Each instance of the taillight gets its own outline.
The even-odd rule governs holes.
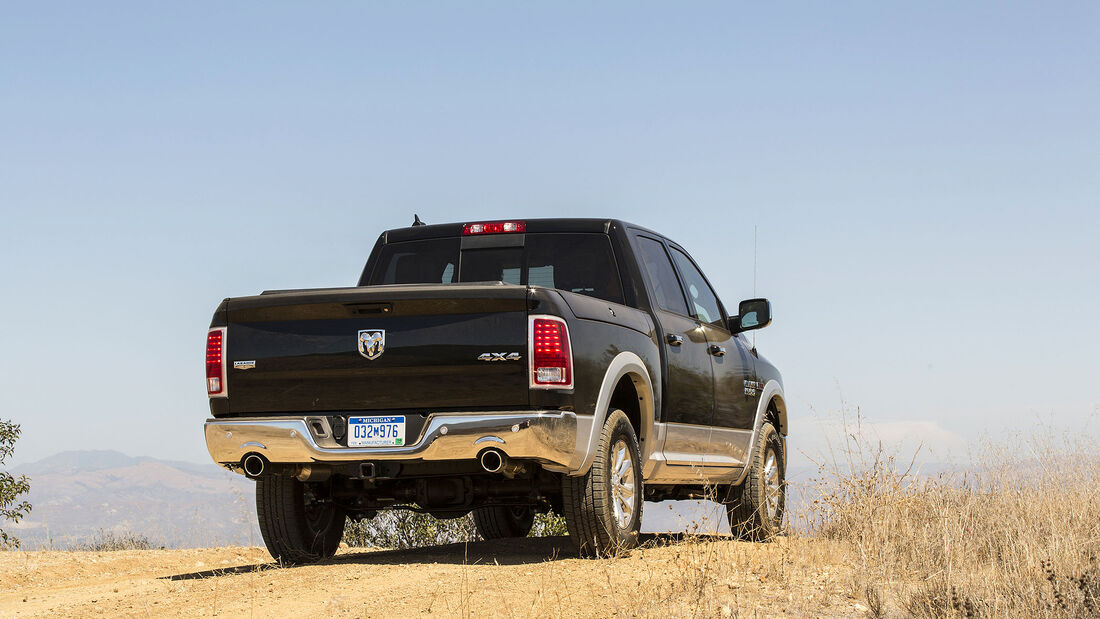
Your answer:
[[[570,389],[573,385],[572,357],[567,325],[562,319],[549,317],[537,317],[531,319],[530,341],[531,353],[529,357],[531,361],[531,388],[553,388]]]
[[[226,396],[225,373],[225,345],[226,327],[212,329],[208,333],[206,348],[206,372],[208,396]]]
[[[508,233],[524,233],[526,228],[526,221],[504,221],[502,222],[494,222],[468,223],[464,225],[463,231],[463,235],[495,234]]]

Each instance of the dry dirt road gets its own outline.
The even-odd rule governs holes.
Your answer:
[[[856,598],[851,569],[837,562],[837,553],[821,541],[785,539],[766,544],[752,544],[719,537],[648,536],[644,547],[617,558],[586,560],[574,557],[567,538],[534,538],[452,545],[400,551],[344,549],[333,559],[322,564],[285,568],[275,565],[263,548],[233,547],[200,549],[99,552],[21,551],[0,552],[0,617],[159,617],[163,616],[286,617],[505,616],[509,617],[696,616],[861,616],[866,610]]]

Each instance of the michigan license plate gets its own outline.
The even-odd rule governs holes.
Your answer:
[[[403,446],[405,442],[405,416],[374,416],[370,417],[348,417],[348,447],[370,447]]]

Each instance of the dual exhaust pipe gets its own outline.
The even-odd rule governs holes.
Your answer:
[[[517,474],[522,474],[526,472],[526,468],[524,464],[515,462],[508,458],[506,454],[500,450],[495,448],[490,448],[485,450],[480,454],[479,459],[480,465],[486,472],[493,473],[499,473],[510,479],[514,478]]]
[[[266,458],[258,454],[252,453],[245,456],[242,460],[241,465],[245,473],[248,477],[255,478],[259,477],[270,471],[269,463]]]
[[[265,456],[255,453],[250,453],[242,458],[240,466],[246,476],[253,480],[268,475],[279,473],[294,476],[300,481],[326,481],[331,475],[331,470],[327,467],[319,467],[313,464],[288,465],[284,464],[272,464]]]

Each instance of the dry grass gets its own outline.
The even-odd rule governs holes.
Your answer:
[[[1100,457],[1093,442],[1040,429],[1032,436],[1009,444],[984,446],[968,468],[931,477],[918,475],[911,462],[902,462],[863,434],[858,412],[853,426],[848,426],[840,457],[825,465],[811,490],[813,498],[807,524],[810,534],[841,543],[854,570],[853,590],[860,591],[871,616],[962,617],[1100,617],[1100,502],[1096,493],[1100,476]]]
[[[912,456],[901,461],[862,434],[858,417],[835,457],[823,465],[814,482],[794,490],[809,498],[809,511],[797,517],[787,534],[767,543],[748,543],[711,535],[649,536],[640,549],[598,560],[573,559],[567,538],[506,540],[383,552],[344,551],[335,561],[292,569],[277,569],[261,549],[92,553],[0,553],[0,569],[14,581],[7,589],[0,580],[0,613],[82,616],[88,613],[170,615],[187,608],[190,615],[254,613],[258,616],[314,616],[321,613],[361,616],[437,614],[446,616],[721,617],[1100,617],[1100,459],[1094,443],[1058,437],[1044,431],[1009,446],[987,447],[970,467],[934,476],[921,475],[911,464]],[[394,582],[423,595],[391,597]]]
[[[96,534],[87,539],[73,544],[66,550],[86,552],[105,552],[131,550],[149,550],[155,547],[145,535],[131,532],[120,532],[100,529]]]
[[[615,614],[638,616],[821,616],[833,614],[885,617],[1100,617],[1100,455],[1093,441],[1042,431],[1008,445],[985,446],[970,466],[934,476],[921,475],[914,465],[915,453],[903,461],[866,436],[857,413],[843,444],[809,484],[791,490],[801,492],[810,506],[782,538],[760,545],[733,543],[714,537],[686,535],[671,559],[658,566],[643,566],[637,588],[647,595],[618,598]],[[622,557],[607,560],[604,570],[608,579],[627,565]]]

